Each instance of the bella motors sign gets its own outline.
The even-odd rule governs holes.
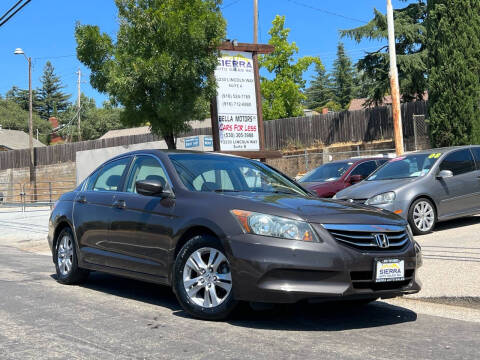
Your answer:
[[[252,52],[228,51],[221,51],[221,53],[215,73],[216,80],[218,85],[217,94],[217,107],[220,150],[225,151],[251,151],[260,149],[259,136],[257,106],[257,102],[255,90],[255,77],[252,56]]]

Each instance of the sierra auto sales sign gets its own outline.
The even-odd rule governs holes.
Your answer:
[[[219,59],[215,74],[218,87],[217,92],[217,106],[220,148],[221,151],[254,151],[260,149],[257,113],[257,106],[255,88],[254,68],[252,57],[252,53],[248,52],[230,51],[221,51],[221,56]]]

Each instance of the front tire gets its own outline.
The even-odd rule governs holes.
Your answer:
[[[207,320],[221,320],[227,318],[239,303],[233,297],[233,286],[230,268],[230,264],[220,243],[215,237],[208,235],[199,235],[189,240],[180,251],[175,262],[173,276],[173,287],[177,298],[184,310],[194,317]]]
[[[89,271],[78,267],[78,263],[75,242],[73,234],[70,228],[64,228],[60,233],[57,238],[54,256],[54,261],[56,269],[57,281],[63,284],[70,285],[78,284],[84,282],[88,277]]]
[[[414,234],[417,235],[422,235],[430,233],[434,229],[436,222],[437,217],[435,207],[432,202],[428,199],[424,198],[420,198],[413,202],[413,203],[410,207],[408,216],[408,220]]]

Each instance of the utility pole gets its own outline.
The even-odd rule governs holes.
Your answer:
[[[258,43],[258,0],[254,0],[254,28],[253,30],[254,34],[253,39],[253,43],[256,44]]]
[[[78,119],[78,141],[82,141],[81,128],[81,116],[80,112],[81,104],[81,70],[79,69],[77,73],[78,75],[77,85],[78,91],[77,105]]]
[[[393,8],[392,5],[391,0],[387,0],[387,11],[388,33],[389,52],[390,62],[390,82],[392,101],[392,108],[394,128],[394,133],[395,147],[397,156],[402,155],[404,151],[403,136],[403,129],[400,104],[400,96],[397,64],[396,59],[395,37],[394,26]]]

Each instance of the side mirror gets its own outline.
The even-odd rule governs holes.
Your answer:
[[[355,184],[364,180],[364,177],[361,175],[351,175],[349,179],[349,181],[351,184]]]
[[[443,179],[453,177],[453,172],[450,170],[441,170],[437,175],[437,179]]]
[[[164,193],[164,190],[163,185],[161,181],[155,179],[155,180],[151,179],[153,180],[144,180],[138,181],[135,183],[137,192],[138,194],[146,196],[154,196],[159,195]]]

